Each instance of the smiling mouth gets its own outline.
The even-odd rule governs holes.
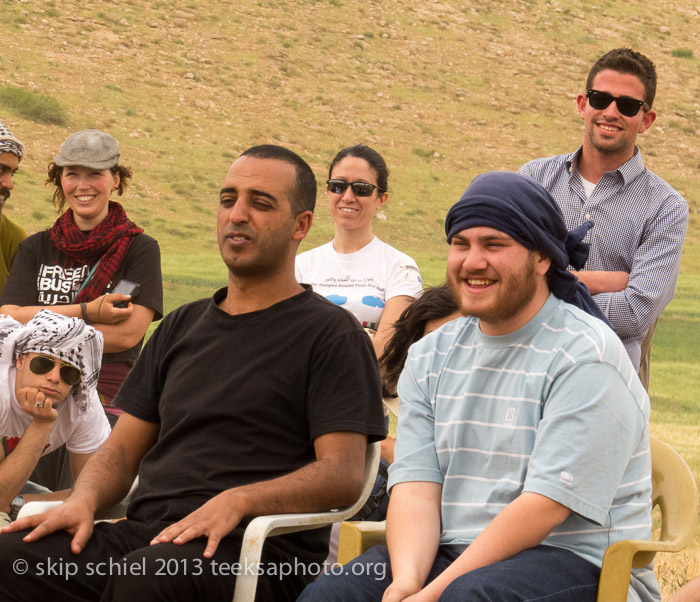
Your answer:
[[[83,195],[77,196],[76,194],[75,198],[80,202],[88,202],[94,199],[96,195]]]
[[[358,211],[357,209],[349,207],[341,207],[340,206],[339,211],[346,213],[354,213]]]
[[[598,124],[599,128],[607,132],[616,133],[622,130],[621,129],[621,128],[612,125],[606,124]]]
[[[465,280],[468,285],[474,287],[486,287],[491,285],[497,281],[493,280],[480,278],[467,278]]]

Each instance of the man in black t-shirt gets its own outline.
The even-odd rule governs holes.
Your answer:
[[[280,147],[266,145],[250,148],[229,169],[218,201],[217,228],[220,251],[228,270],[228,285],[210,298],[185,305],[167,316],[149,341],[115,400],[124,411],[108,440],[84,468],[71,496],[56,510],[19,520],[0,535],[0,599],[35,600],[54,593],[57,600],[231,600],[239,554],[244,525],[254,515],[323,510],[352,503],[361,490],[366,444],[384,437],[379,378],[371,343],[351,315],[295,282],[294,259],[298,245],[310,229],[317,185],[309,166],[297,155]],[[323,560],[327,546],[327,529],[270,538],[264,547],[257,600],[294,600],[318,569],[306,569]],[[94,513],[120,500],[138,472],[139,485],[123,522],[93,525]],[[21,557],[28,569],[20,575],[11,564]],[[47,563],[61,557],[60,569]],[[279,575],[292,567],[292,574],[282,579]]]

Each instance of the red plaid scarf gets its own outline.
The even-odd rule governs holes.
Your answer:
[[[51,240],[56,247],[68,257],[67,268],[77,264],[86,264],[92,266],[99,260],[100,262],[90,280],[81,290],[73,303],[87,302],[93,300],[103,294],[107,286],[124,259],[132,242],[134,236],[144,231],[127,218],[125,211],[119,203],[110,201],[107,217],[92,230],[87,233],[80,231],[75,223],[72,210],[68,209],[63,215],[58,218],[50,231]]]

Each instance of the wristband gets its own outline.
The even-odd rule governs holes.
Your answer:
[[[88,317],[86,307],[86,302],[81,302],[80,305],[81,312],[83,319],[84,320],[86,324],[91,324],[91,322]]]

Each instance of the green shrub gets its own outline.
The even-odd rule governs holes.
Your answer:
[[[4,87],[0,89],[0,104],[14,110],[23,116],[32,120],[51,124],[62,125],[66,123],[66,115],[64,109],[56,99],[48,95],[42,95],[35,92],[15,87]]]
[[[688,48],[677,48],[672,51],[672,56],[678,58],[693,58],[693,53],[692,49]]]

